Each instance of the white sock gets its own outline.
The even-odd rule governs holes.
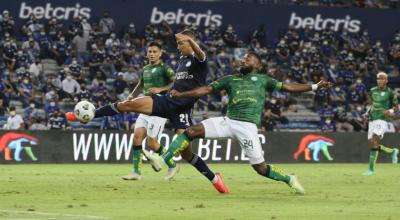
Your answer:
[[[214,184],[218,181],[218,177],[216,174],[213,179],[210,181]]]

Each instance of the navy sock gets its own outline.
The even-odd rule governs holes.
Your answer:
[[[117,103],[112,103],[114,104],[109,104],[101,107],[97,109],[96,108],[95,114],[95,118],[106,116],[113,116],[119,114],[120,112],[117,108]]]
[[[191,161],[190,162],[197,170],[205,176],[211,181],[214,179],[215,175],[208,167],[206,164],[198,155],[194,154],[194,155]]]

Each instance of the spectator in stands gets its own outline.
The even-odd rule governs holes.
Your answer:
[[[65,130],[65,129],[67,126],[67,120],[63,116],[62,112],[61,114],[58,110],[55,110],[50,116],[48,120],[48,121],[47,125],[48,129],[53,130]]]
[[[342,90],[340,86],[335,86],[335,87],[330,89],[329,92],[330,96],[330,102],[333,107],[339,106],[340,105],[344,105],[346,102],[346,92],[343,90]]]
[[[53,46],[51,50],[52,54],[54,55],[58,65],[62,65],[65,61],[68,55],[71,48],[68,42],[66,41],[64,36],[60,36],[58,41],[54,42]]]
[[[75,95],[75,94],[80,92],[80,86],[76,80],[74,79],[70,73],[68,73],[66,77],[62,82],[62,90],[68,94],[70,99],[74,100],[73,99]]]
[[[276,121],[273,116],[271,111],[265,111],[263,117],[261,121],[261,130],[264,131],[280,131],[280,129]]]
[[[110,13],[108,11],[104,11],[103,13],[103,17],[100,19],[99,24],[100,29],[102,34],[106,36],[110,34],[110,32],[114,31],[115,29],[115,22],[113,18],[111,16],[110,18]]]
[[[15,23],[13,18],[10,14],[8,10],[4,10],[2,13],[2,17],[1,22],[0,24],[4,33],[8,33],[12,36],[14,36],[14,29]]]
[[[266,104],[265,105],[265,111],[271,113],[272,117],[277,121],[278,121],[283,124],[287,124],[289,123],[288,118],[282,115],[282,106],[280,100],[279,100],[275,97],[271,97],[271,99],[267,100]]]
[[[16,112],[16,108],[13,106],[11,106],[9,110],[9,117],[8,117],[6,125],[5,124],[6,129],[11,130],[19,130],[24,129],[24,121],[22,117],[18,114]]]
[[[89,90],[86,89],[86,85],[85,83],[81,83],[80,85],[81,89],[79,93],[78,92],[74,98],[75,103],[76,102],[82,101],[86,100],[84,101],[91,101],[91,97],[92,95]]]
[[[80,64],[85,64],[88,62],[89,58],[89,56],[87,46],[89,39],[89,35],[88,33],[83,31],[83,29],[79,29],[77,33],[73,38],[71,45],[72,50],[76,53],[77,58],[77,62]]]
[[[52,113],[57,112],[61,111],[60,110],[60,106],[59,108],[58,103],[56,100],[51,100],[47,106],[46,104],[44,111],[45,109],[46,116],[49,117]]]
[[[339,132],[353,132],[354,128],[350,121],[351,120],[343,103],[340,103],[334,110],[334,123],[336,126],[336,131]]]
[[[333,123],[331,118],[328,118],[322,122],[321,127],[321,131],[324,132],[334,132],[336,131],[336,127],[334,121]]]
[[[128,84],[131,89],[133,89],[139,81],[139,75],[136,71],[133,65],[129,63],[127,71],[123,74],[123,78]]]
[[[128,84],[127,83],[123,78],[124,74],[121,72],[119,72],[116,79],[113,84],[114,95],[118,97],[119,100],[124,100],[124,96],[123,95],[126,88],[128,88]]]
[[[260,25],[259,25],[258,29],[254,31],[252,37],[256,39],[257,39],[257,40],[260,44],[261,48],[262,47],[266,46],[266,39],[267,35],[265,30],[265,26],[262,24]]]
[[[34,102],[35,96],[35,91],[32,83],[29,77],[24,77],[21,83],[19,83],[17,87],[20,98],[20,100],[23,104],[23,106],[24,108],[28,106],[29,104],[29,102]]]
[[[22,48],[27,55],[28,55],[30,60],[34,60],[38,58],[39,58],[40,54],[40,49],[39,44],[35,41],[33,37],[29,37],[28,41],[26,41],[22,44]]]
[[[79,78],[82,72],[82,67],[79,63],[77,57],[73,56],[72,59],[72,61],[68,66],[69,73],[73,76],[74,80],[75,79]]]
[[[136,119],[137,121],[138,115],[139,114],[132,112],[127,113],[123,114],[123,122],[122,122],[124,126],[124,129],[128,131],[134,130]]]
[[[42,118],[38,117],[34,118],[31,118],[31,124],[30,122],[29,130],[48,130],[48,128],[41,122],[43,121]]]
[[[35,102],[30,102],[30,103],[29,107],[25,108],[24,113],[24,118],[23,116],[24,121],[28,121],[31,118],[36,118],[38,115],[39,114],[37,108],[36,110],[36,106]]]
[[[317,111],[322,108],[322,107],[324,103],[328,103],[329,99],[329,93],[327,89],[323,88],[316,91],[315,92],[313,98],[313,103],[314,111]]]
[[[31,75],[35,80],[35,81],[39,81],[41,79],[43,72],[43,66],[40,59],[38,58],[37,57],[31,65],[30,63],[29,69],[29,73],[30,71]]]
[[[0,116],[4,116],[6,112],[7,108],[5,105],[5,97],[3,93],[0,93]]]
[[[363,106],[361,105],[356,105],[356,106],[351,112],[351,120],[350,122],[353,126],[355,131],[366,131],[367,127],[367,124],[365,119],[364,118],[365,110]]]

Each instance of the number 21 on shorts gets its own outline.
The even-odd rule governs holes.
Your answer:
[[[181,114],[179,115],[180,119],[180,122],[186,124],[184,125],[190,126],[189,119],[189,115],[187,114]]]

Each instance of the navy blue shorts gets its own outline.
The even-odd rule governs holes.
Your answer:
[[[174,99],[169,96],[169,94],[165,94],[163,95],[152,95],[153,103],[153,109],[151,115],[165,118],[169,119],[174,129],[185,129],[193,124],[192,119],[192,110],[194,103],[188,102],[190,103],[181,103]]]

